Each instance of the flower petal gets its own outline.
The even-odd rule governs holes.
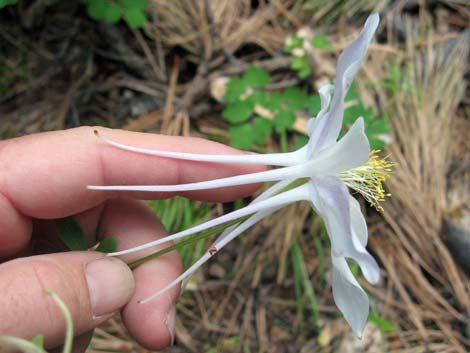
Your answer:
[[[250,204],[247,206],[227,214],[221,216],[180,232],[175,233],[159,239],[128,249],[108,254],[108,256],[117,256],[138,251],[145,249],[174,240],[217,226],[260,211],[267,211],[278,207],[282,207],[291,203],[309,199],[309,186],[307,183],[297,187],[268,198],[259,202]]]
[[[278,193],[284,189],[293,182],[296,180],[294,179],[287,179],[278,182],[270,187],[264,191],[253,200],[250,204],[253,204],[264,200]],[[225,230],[225,231],[221,233],[214,243],[215,245],[235,229],[239,225],[233,225]],[[245,221],[246,222],[250,220],[250,218],[254,217],[256,214]],[[259,211],[262,212],[264,211]]]
[[[367,224],[361,211],[359,203],[351,196],[349,196],[349,200],[351,223],[351,227],[353,244],[358,252],[363,253],[368,259],[368,265],[361,267],[361,271],[368,282],[375,285],[380,279],[380,270],[378,265],[374,258],[367,252],[366,248],[368,237]]]
[[[379,18],[378,14],[371,14],[368,18],[363,29],[359,35],[343,52],[340,56],[337,64],[333,98],[330,110],[322,119],[318,119],[310,137],[312,142],[309,145],[308,154],[311,155],[332,145],[338,139],[342,124],[344,109],[344,99],[351,83],[358,70],[377,27],[379,22]]]
[[[92,185],[87,186],[88,189],[95,190],[118,191],[135,191],[158,192],[176,192],[198,190],[203,190],[242,185],[297,178],[306,176],[301,174],[306,169],[301,165],[292,165],[294,166],[285,167],[261,172],[246,174],[206,181],[185,184],[167,185],[108,185],[104,186]]]
[[[230,155],[218,154],[214,155],[208,154],[201,154],[167,151],[143,148],[128,145],[112,140],[107,137],[102,135],[95,131],[95,134],[104,142],[117,148],[136,153],[176,159],[196,161],[220,163],[232,163],[255,164],[277,166],[288,166],[300,163],[306,160],[306,147],[293,152],[264,154],[236,154]]]
[[[315,118],[309,119],[307,124],[308,132],[309,136],[311,136],[317,127],[319,121],[321,121],[327,110],[329,106],[331,99],[331,94],[333,90],[334,86],[329,84],[323,86],[319,89],[319,93],[321,104],[321,109]],[[309,145],[313,140],[314,139],[309,139]]]
[[[337,256],[346,256],[350,257],[356,252],[350,236],[350,227],[349,194],[347,188],[338,178],[331,176],[316,177],[310,184],[311,188],[312,203],[316,212],[322,217],[328,232],[330,238],[332,251]]]
[[[206,252],[193,264],[188,268],[179,276],[163,288],[157,292],[146,298],[138,301],[141,305],[149,302],[155,299],[164,293],[177,285],[181,282],[193,275],[211,256],[210,252]]]
[[[372,284],[378,284],[380,277],[380,269],[376,261],[372,255],[370,255],[366,248],[362,246],[353,230],[352,232],[352,240],[357,252],[362,254],[361,258],[361,262],[358,262],[360,266],[362,273],[367,281]]]
[[[244,231],[258,222],[281,208],[282,207],[276,207],[271,209],[257,212],[244,221],[230,227],[225,230],[216,240],[211,247],[214,247],[217,252],[221,250],[226,245]],[[211,251],[206,251],[198,260],[173,281],[157,292],[144,300],[138,301],[143,304],[144,304],[156,298],[168,290],[174,287],[183,281],[187,280],[204,264],[215,254]],[[277,193],[289,185],[294,180],[284,180],[272,186],[266,190],[254,200],[250,204],[262,201]]]
[[[337,78],[340,78],[350,83],[357,72],[358,68],[354,65],[358,62],[362,61],[365,54],[379,23],[380,19],[378,14],[374,13],[369,16],[366,21],[362,30],[359,35],[343,52],[339,57],[336,69],[337,73]],[[346,77],[345,74],[348,69],[354,66],[355,70],[350,71]]]
[[[379,269],[375,260],[367,251],[358,239],[352,227],[349,194],[346,186],[338,178],[331,176],[317,177],[311,184],[311,199],[314,209],[322,218],[326,226],[331,241],[332,253],[335,257],[345,257],[350,258],[357,262],[367,280],[373,283],[377,282],[379,278]],[[359,216],[354,210],[354,218]],[[361,213],[360,217],[363,217]]]
[[[217,252],[244,231],[262,219],[277,211],[280,207],[264,211],[260,211],[254,214],[246,220],[238,224],[232,226],[223,231],[213,244]],[[192,265],[177,278],[152,296],[139,302],[145,303],[156,298],[168,290],[179,284],[180,282],[189,280],[198,269],[214,255],[208,250]],[[275,184],[266,190],[250,203],[252,204],[261,201],[262,201],[279,192],[295,180],[284,180]]]
[[[323,150],[314,157],[308,164],[309,169],[308,173],[313,176],[320,175],[334,175],[344,171],[356,168],[366,163],[369,159],[370,149],[369,142],[364,131],[364,122],[362,118],[358,118],[342,139],[330,148]]]
[[[230,227],[228,232],[224,232],[224,236],[219,238],[210,248],[216,247],[215,251],[219,251],[230,242],[244,231],[279,209],[281,208],[279,207],[272,209],[258,212],[240,224]],[[214,255],[213,250],[212,251],[208,251],[192,265],[178,277],[166,286],[158,291],[158,292],[143,300],[139,301],[140,303],[144,304],[156,298],[162,294],[190,277],[205,263]]]
[[[332,285],[334,301],[357,337],[361,337],[365,324],[366,324],[369,312],[369,300],[367,295],[352,274],[346,261],[345,258],[341,257],[332,256],[333,260],[333,278]]]
[[[353,197],[349,195],[349,200],[351,219],[351,225],[352,229],[362,247],[366,247],[368,239],[368,234],[367,225],[363,215],[358,201]]]

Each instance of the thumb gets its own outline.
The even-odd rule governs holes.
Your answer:
[[[94,252],[70,252],[64,253],[41,255],[13,260],[0,265],[0,335],[10,335],[30,339],[36,335],[40,334],[44,335],[46,348],[55,347],[63,342],[65,331],[65,321],[59,308],[48,296],[44,295],[44,288],[53,291],[64,301],[71,313],[74,325],[74,334],[79,335],[94,328],[126,304],[132,296],[134,289],[134,282],[132,272],[122,261]]]

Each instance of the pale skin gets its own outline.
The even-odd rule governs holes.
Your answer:
[[[28,339],[38,334],[43,334],[48,348],[60,346],[64,333],[64,322],[58,307],[42,292],[45,288],[52,290],[64,300],[73,315],[76,335],[74,352],[84,351],[95,327],[120,311],[125,325],[131,334],[141,345],[154,350],[162,349],[171,343],[175,323],[174,308],[179,292],[176,288],[147,304],[139,304],[138,300],[143,299],[156,292],[179,275],[182,269],[178,253],[172,252],[146,263],[131,272],[123,262],[128,263],[156,250],[150,249],[115,260],[96,252],[56,252],[63,248],[55,232],[53,220],[73,215],[88,239],[90,246],[106,236],[118,237],[118,251],[163,237],[166,232],[156,216],[141,199],[157,199],[175,196],[169,193],[107,192],[86,189],[87,185],[179,184],[195,182],[260,171],[262,166],[194,162],[147,156],[119,150],[100,142],[93,133],[94,128],[84,127],[70,130],[36,134],[0,142],[0,335],[11,335]],[[229,147],[202,139],[164,136],[98,128],[99,132],[113,139],[134,146],[173,151],[215,154],[241,153]],[[180,193],[183,196],[203,201],[224,202],[252,194],[259,185],[247,185],[213,190]]]

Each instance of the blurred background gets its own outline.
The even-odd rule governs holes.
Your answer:
[[[0,139],[38,132],[92,125],[163,134],[203,137],[257,152],[290,151],[306,143],[306,119],[319,113],[318,88],[334,79],[336,61],[340,52],[356,37],[369,13],[378,10],[382,19],[367,56],[346,99],[345,129],[358,117],[363,115],[371,145],[395,162],[394,173],[385,186],[392,195],[378,212],[359,198],[369,226],[369,248],[383,269],[380,284],[372,287],[362,280],[359,268],[350,265],[372,300],[371,314],[362,340],[356,339],[332,300],[329,240],[322,223],[307,203],[293,205],[264,220],[218,254],[192,278],[179,302],[175,344],[163,352],[241,352],[245,353],[310,352],[414,352],[469,352],[470,343],[470,100],[467,87],[470,37],[470,8],[467,0],[402,1],[382,0],[282,0],[258,1],[200,0],[29,0],[0,0]],[[149,202],[171,233],[245,205],[249,199],[223,205],[205,204],[177,198]],[[131,339],[117,317],[96,330],[88,352],[148,352]],[[211,237],[179,249],[186,267],[193,263],[210,245]]]

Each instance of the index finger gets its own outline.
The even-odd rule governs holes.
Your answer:
[[[171,196],[173,194],[132,192],[121,193],[87,190],[86,185],[129,184],[173,184],[194,182],[259,171],[264,167],[185,161],[149,156],[123,151],[104,144],[95,137],[92,126],[73,129],[32,135],[0,142],[0,195],[7,199],[19,213],[30,217],[51,219],[75,214],[96,206],[108,198],[123,196],[155,199]],[[199,153],[241,153],[236,150],[221,144],[197,138],[168,136],[107,129],[99,127],[100,132],[113,139],[132,145],[163,150]],[[184,196],[207,201],[227,201],[251,194],[256,188],[256,184],[222,189],[184,193]]]

